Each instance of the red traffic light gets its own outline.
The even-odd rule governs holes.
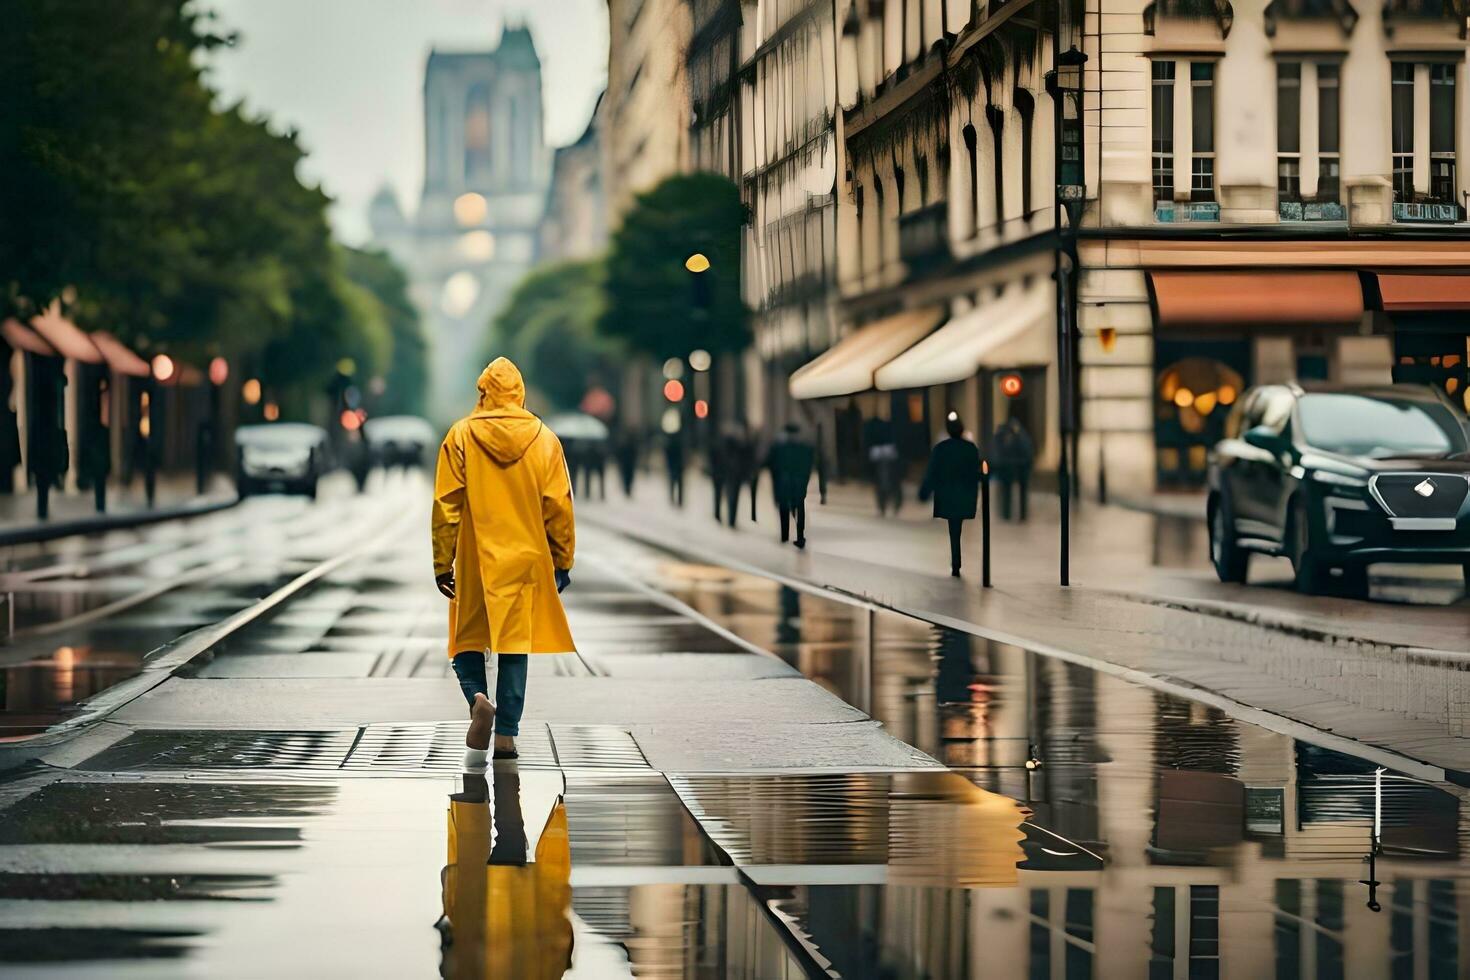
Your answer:
[[[1012,373],[1001,377],[999,381],[1000,391],[1007,397],[1014,398],[1021,394],[1024,386],[1022,377],[1018,374]]]

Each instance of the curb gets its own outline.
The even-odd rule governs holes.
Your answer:
[[[175,507],[35,524],[0,531],[0,546],[7,546],[42,542],[70,536],[103,533],[115,530],[123,530],[173,520],[203,516],[237,506],[241,502],[237,496]]]

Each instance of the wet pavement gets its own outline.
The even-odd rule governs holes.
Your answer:
[[[19,977],[499,976],[518,977],[1446,977],[1466,974],[1465,788],[1390,770],[1305,728],[1286,735],[1214,705],[1070,662],[753,575],[679,559],[589,527],[567,602],[581,654],[534,659],[519,761],[478,777],[460,772],[464,709],[444,656],[443,604],[428,585],[422,528],[416,523],[223,640],[166,682],[0,780],[0,974]],[[118,613],[165,632],[229,613],[242,597],[213,581],[168,592],[178,604]],[[325,500],[297,516],[340,526],[345,501]],[[303,534],[279,564],[287,572],[318,553]]]

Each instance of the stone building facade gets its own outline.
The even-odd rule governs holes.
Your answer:
[[[411,217],[405,215],[389,189],[382,190],[371,205],[370,220],[375,240],[392,254],[408,272],[412,297],[423,313],[431,348],[431,414],[444,421],[464,413],[485,344],[485,327],[533,261],[551,173],[552,154],[543,141],[540,61],[527,28],[507,28],[495,50],[486,52],[431,52],[424,72],[425,176],[421,197]]]

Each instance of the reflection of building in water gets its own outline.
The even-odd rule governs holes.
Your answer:
[[[533,259],[550,176],[551,154],[543,141],[540,61],[527,28],[507,28],[496,50],[485,52],[432,52],[426,65],[424,91],[426,168],[422,195],[414,215],[407,218],[386,186],[372,202],[370,217],[374,236],[409,272],[411,296],[424,314],[431,344],[432,412],[442,418],[457,417],[471,406],[474,380],[486,347],[486,326]]]

